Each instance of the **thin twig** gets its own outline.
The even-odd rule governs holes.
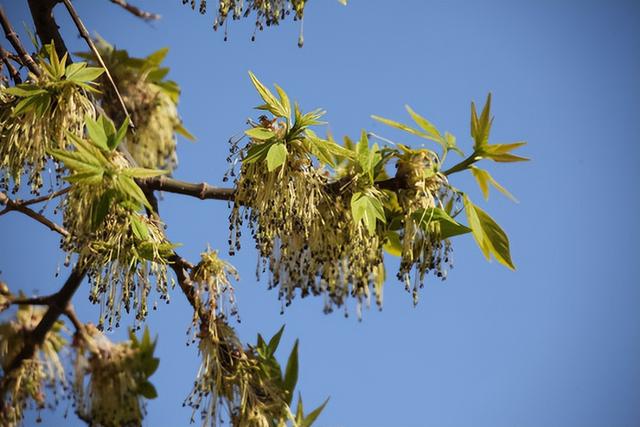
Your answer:
[[[7,51],[0,45],[0,56],[8,71],[11,78],[15,84],[19,84],[23,82],[20,75],[17,70],[9,60],[10,56],[9,52]]]
[[[142,10],[139,8],[128,3],[124,0],[109,0],[113,3],[120,6],[126,10],[134,15],[147,21],[156,20],[160,19],[161,17],[160,15]]]
[[[78,333],[84,334],[85,330],[84,322],[83,324],[79,319],[70,301],[65,308],[64,313],[71,322]]]
[[[10,304],[15,305],[50,305],[55,297],[55,293],[54,295],[39,296],[33,297],[13,297],[9,298]]]
[[[7,195],[0,191],[0,204],[6,205],[6,208],[0,212],[0,216],[13,210],[18,211],[30,217],[46,226],[50,229],[60,234],[65,237],[69,237],[69,232],[65,229],[42,215],[25,206],[10,199]]]
[[[69,0],[62,0],[66,7],[80,34],[96,57],[96,59],[104,70],[107,77],[114,90],[116,95],[125,115],[129,120],[131,128],[134,128],[135,126],[122,97],[111,75],[98,50],[92,40],[87,30],[73,6]]]
[[[62,189],[42,196],[27,200],[16,202],[23,206],[27,206],[29,205],[51,200],[67,193],[72,189],[71,185]]]
[[[30,55],[29,55],[19,39],[17,34],[14,30],[3,9],[0,5],[0,22],[6,37],[20,57],[22,61],[34,75],[39,76],[41,75],[41,71]]]

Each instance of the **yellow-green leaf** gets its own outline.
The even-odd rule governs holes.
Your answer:
[[[260,140],[267,140],[272,138],[276,136],[274,132],[266,128],[260,127],[255,127],[245,131],[245,134],[253,139]]]
[[[471,230],[478,245],[487,259],[492,255],[497,261],[511,269],[516,270],[511,258],[509,241],[507,235],[493,219],[485,212],[480,208],[472,203],[465,194],[464,199],[465,209]]]
[[[286,159],[288,153],[286,147],[284,143],[275,143],[270,147],[266,157],[268,171],[272,171],[283,165]]]

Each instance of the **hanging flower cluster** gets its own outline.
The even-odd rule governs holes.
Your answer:
[[[193,326],[197,328],[201,326],[201,322],[206,322],[210,331],[216,330],[215,321],[225,321],[231,317],[235,317],[239,322],[239,316],[233,288],[230,279],[239,280],[238,272],[232,265],[219,258],[217,251],[209,250],[201,254],[200,262],[191,270],[191,279],[194,285],[196,306],[194,310]],[[207,318],[201,318],[201,313]]]
[[[233,329],[219,318],[212,327],[202,333],[199,345],[202,361],[193,390],[184,403],[194,409],[194,415],[191,421],[195,422],[195,414],[199,412],[203,426],[215,426],[223,424],[223,416],[218,405],[223,404],[230,425],[236,427],[262,427],[283,425],[293,417],[297,425],[311,426],[326,404],[326,402],[307,415],[303,413],[301,397],[298,404],[295,418],[290,408],[298,375],[298,342],[296,341],[290,354],[284,373],[275,356],[284,328],[280,329],[267,343],[259,333],[257,345],[243,348]]]
[[[49,56],[36,58],[41,73],[40,77],[30,73],[27,83],[8,88],[0,85],[0,188],[9,189],[13,180],[13,192],[17,191],[20,186],[22,175],[27,174],[29,184],[32,192],[37,193],[43,185],[43,172],[46,168],[47,150],[54,148],[64,148],[65,139],[63,135],[65,131],[81,137],[83,131],[85,117],[95,117],[95,110],[86,93],[97,93],[94,80],[102,74],[103,68],[88,67],[82,62],[66,65],[67,60],[66,55],[62,58],[57,57],[55,47],[51,44],[44,47]]]
[[[170,69],[160,66],[169,51],[166,47],[143,58],[130,57],[127,51],[117,49],[102,39],[98,39],[95,44],[112,76],[120,94],[135,126],[135,132],[130,132],[123,145],[135,160],[138,166],[171,171],[177,166],[176,143],[176,134],[180,134],[189,139],[194,138],[183,126],[177,110],[180,90],[175,82],[165,79]],[[119,99],[113,87],[103,79],[102,90],[99,99],[106,114],[116,122],[122,122],[126,117]],[[95,61],[93,53],[83,53],[79,55],[91,61]]]
[[[266,27],[279,25],[288,15],[293,14],[293,20],[303,20],[304,8],[307,0],[217,0],[216,14],[213,25],[214,31],[224,24],[225,28],[225,40],[227,39],[226,28],[228,18],[235,20],[248,17],[253,12],[255,12],[255,23],[256,31],[262,31]],[[189,3],[192,9],[196,9],[196,4],[198,3],[199,12],[204,15],[207,11],[207,0],[182,0],[184,5]],[[302,25],[298,42],[300,48],[303,44]],[[255,32],[251,39],[255,41]]]
[[[129,167],[128,162],[116,149],[123,139],[127,129],[127,120],[117,130],[111,121],[102,115],[97,121],[86,118],[88,140],[66,133],[73,150],[51,150],[51,154],[73,173],[64,179],[74,184],[63,204],[64,211],[63,222],[70,234],[63,242],[63,248],[79,256],[78,262],[87,265],[91,286],[90,301],[100,304],[101,312],[98,326],[102,327],[106,321],[109,328],[119,323],[123,307],[126,311],[135,310],[137,322],[143,320],[147,313],[147,297],[154,282],[161,299],[168,299],[167,259],[172,253],[174,246],[167,242],[159,222],[148,218],[140,213],[142,206],[152,209],[145,196],[134,180],[164,173],[160,170]]]
[[[78,335],[74,343],[76,354],[74,362],[74,379],[72,391],[76,412],[80,418],[94,425],[105,427],[140,426],[145,413],[145,400],[157,397],[156,389],[149,381],[149,377],[158,369],[159,359],[154,357],[156,342],[151,340],[149,332],[146,328],[140,341],[131,331],[129,341],[113,343],[94,327],[88,324],[83,334]]]
[[[277,97],[250,73],[253,83],[265,104],[256,108],[270,112],[274,117],[261,116],[245,133],[250,142],[243,147],[232,146],[231,162],[241,161],[239,175],[235,175],[236,193],[230,218],[231,232],[229,243],[232,256],[239,248],[243,221],[247,221],[260,256],[263,271],[268,269],[270,285],[279,289],[279,295],[288,305],[299,290],[300,296],[325,295],[325,312],[343,305],[349,296],[356,297],[359,315],[362,302],[369,303],[372,292],[381,308],[385,274],[383,250],[401,258],[398,277],[412,293],[415,301],[428,271],[443,279],[451,265],[451,237],[473,231],[476,240],[483,239],[482,247],[511,267],[506,236],[493,220],[469,202],[464,204],[471,227],[460,224],[455,220],[463,193],[448,184],[447,173],[463,170],[479,159],[480,149],[489,159],[493,150],[505,153],[523,144],[487,145],[490,101],[486,106],[480,119],[475,112],[478,140],[472,160],[465,160],[450,170],[442,171],[441,166],[449,150],[462,154],[451,134],[442,135],[432,124],[409,108],[410,113],[420,130],[386,119],[374,117],[384,123],[438,143],[442,148],[442,155],[425,148],[414,149],[402,144],[381,148],[376,144],[370,145],[368,135],[364,131],[356,144],[346,137],[344,147],[329,139],[319,138],[309,127],[317,124],[322,112],[318,111],[302,114],[295,103],[293,110],[286,92],[276,85]],[[504,161],[517,161],[524,159],[510,154]],[[395,164],[396,174],[390,178],[387,169]],[[469,216],[470,211],[484,220],[473,221]]]
[[[37,351],[33,358],[23,361],[20,367],[3,379],[4,395],[0,397],[4,401],[0,411],[0,425],[10,427],[20,425],[23,417],[24,410],[28,408],[43,409],[46,405],[45,387],[49,388],[55,396],[65,384],[64,369],[60,360],[59,353],[66,342],[61,333],[64,329],[63,323],[58,320],[47,334],[44,341]],[[4,371],[25,345],[29,334],[41,320],[46,309],[29,305],[19,307],[15,319],[4,323],[0,323],[0,365]]]

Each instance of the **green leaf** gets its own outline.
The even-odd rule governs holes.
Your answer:
[[[255,127],[245,131],[245,134],[254,139],[259,140],[267,140],[272,138],[276,136],[274,132],[268,129],[261,127]]]
[[[387,231],[385,234],[385,243],[383,247],[388,253],[394,256],[400,257],[402,254],[402,244],[400,236],[397,232],[393,231]]]
[[[250,77],[254,86],[266,104],[257,108],[259,109],[263,109],[271,112],[274,116],[281,117],[287,117],[287,113],[285,109],[277,99],[257,78],[250,70],[249,73]]]
[[[252,144],[247,151],[246,156],[242,159],[243,163],[248,164],[252,163],[266,159],[267,154],[274,142],[266,142],[262,143]]]
[[[509,241],[507,235],[493,219],[485,212],[480,208],[472,203],[466,195],[464,197],[464,205],[468,220],[475,239],[478,245],[488,260],[492,254],[497,261],[515,271],[515,267],[511,259]]]
[[[322,405],[321,405],[314,410],[306,416],[303,422],[298,424],[298,427],[310,427],[316,420],[324,409],[328,402],[329,402],[329,398],[327,398]]]
[[[421,209],[415,212],[412,216],[423,229],[427,232],[433,231],[433,227],[437,227],[436,229],[439,233],[441,239],[445,239],[459,235],[468,233],[472,231],[471,229],[455,221],[444,209],[434,208]]]
[[[182,122],[174,127],[174,130],[177,134],[181,135],[187,139],[191,141],[195,141],[195,136],[190,133],[183,125]]]
[[[475,103],[472,102],[471,107],[471,135],[474,140],[474,150],[479,152],[483,150],[488,143],[489,134],[493,119],[490,117],[491,101],[491,93],[489,93],[481,114],[478,119]]]
[[[297,383],[298,379],[299,364],[298,357],[298,350],[299,342],[296,338],[296,340],[289,356],[285,370],[284,380],[283,381],[283,387],[287,395],[287,404],[290,405],[293,397],[293,392]]]
[[[145,381],[139,384],[137,392],[144,397],[148,399],[153,399],[157,398],[158,395],[156,390],[154,386],[148,381]]]
[[[506,163],[515,162],[529,161],[531,159],[523,157],[507,153],[505,154],[495,154],[487,155],[488,158],[496,162]]]
[[[285,325],[283,325],[278,331],[270,340],[267,346],[269,352],[272,356],[275,352],[280,342],[282,335],[284,331]]]
[[[98,170],[87,172],[77,173],[73,175],[62,178],[66,181],[70,183],[75,183],[83,185],[94,185],[101,184],[103,179],[103,175],[104,171],[101,169],[96,169]]]
[[[104,173],[104,169],[92,159],[88,159],[77,152],[68,151],[66,150],[52,149],[48,152],[57,160],[63,162],[66,168],[78,173],[85,173],[100,174]]]
[[[496,189],[502,193],[507,197],[513,201],[517,203],[517,199],[507,190],[492,177],[488,171],[472,166],[470,167],[472,173],[481,189],[485,200],[488,200],[489,192],[489,184],[493,185]]]
[[[404,131],[423,138],[428,136],[422,132],[421,132],[399,122],[384,118],[374,115],[370,116],[375,120],[390,126]]]
[[[147,62],[153,65],[157,66],[161,64],[165,58],[168,53],[169,49],[170,48],[164,47],[152,53],[145,58]]]
[[[103,123],[99,121],[95,121],[86,116],[85,123],[88,135],[91,140],[96,146],[105,151],[110,151],[110,148],[108,144],[108,137],[103,125]]]
[[[485,155],[498,154],[504,154],[508,153],[513,150],[526,145],[526,142],[521,141],[513,143],[505,144],[491,144],[484,147],[483,152]]]
[[[109,212],[112,202],[116,195],[114,190],[110,189],[105,192],[97,203],[93,205],[92,214],[92,230],[96,230],[102,223]]]
[[[351,210],[355,225],[361,221],[364,223],[369,233],[374,235],[376,226],[376,219],[378,219],[385,224],[386,220],[382,204],[379,199],[373,196],[359,192],[353,194],[351,201]]]
[[[129,126],[130,122],[127,116],[115,134],[109,135],[107,143],[108,146],[111,151],[118,147],[125,137]]]
[[[426,132],[426,135],[423,135],[424,138],[432,140],[438,143],[444,147],[443,140],[442,136],[435,126],[425,118],[421,116],[413,110],[412,110],[410,106],[406,105],[404,106],[416,124]]]
[[[23,97],[29,97],[40,94],[47,93],[47,90],[39,88],[38,86],[30,84],[21,84],[14,87],[3,88],[3,92],[4,92],[14,96]]]
[[[149,231],[147,225],[140,220],[135,213],[130,216],[130,222],[131,228],[135,236],[139,239],[144,241],[148,240],[149,236]],[[143,346],[144,344],[144,337],[143,339]]]
[[[270,147],[266,157],[267,167],[270,172],[276,169],[284,164],[288,153],[285,144],[280,142],[274,144]]]
[[[279,85],[275,84],[274,85],[278,94],[280,98],[280,104],[283,108],[283,112],[287,114],[286,115],[287,120],[290,120],[291,112],[291,106],[290,101],[287,94],[286,93]]]
[[[104,68],[99,67],[86,67],[76,72],[70,77],[67,79],[76,83],[85,83],[92,82],[105,72]]]
[[[130,168],[122,169],[121,173],[126,176],[134,178],[147,178],[161,175],[165,175],[171,172],[167,170],[151,169],[137,167]]]
[[[157,370],[159,366],[160,362],[160,359],[158,358],[153,357],[153,358],[148,359],[143,367],[144,374],[145,374],[147,378],[154,374]]]
[[[153,209],[146,198],[143,192],[140,188],[135,182],[132,178],[125,175],[116,175],[114,182],[116,189],[121,192],[123,196],[126,196],[139,203],[147,208],[151,210]]]

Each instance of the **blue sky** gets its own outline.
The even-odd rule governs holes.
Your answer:
[[[406,122],[405,103],[457,137],[460,145],[469,149],[469,103],[494,93],[493,142],[529,141],[521,153],[534,160],[526,164],[488,164],[489,171],[521,200],[515,205],[494,191],[486,204],[471,177],[455,176],[454,184],[463,188],[500,223],[510,236],[517,272],[485,261],[469,235],[454,240],[454,267],[445,283],[429,277],[417,308],[392,275],[386,284],[384,310],[367,310],[358,323],[353,305],[347,320],[340,312],[324,316],[320,299],[298,300],[281,315],[276,293],[254,279],[256,255],[249,242],[232,260],[243,278],[236,287],[242,323],[236,327],[244,341],[254,341],[257,331],[269,336],[286,322],[283,358],[297,336],[301,341],[300,387],[307,406],[318,404],[328,395],[332,398],[317,425],[329,427],[436,426],[636,426],[640,424],[640,270],[637,260],[639,189],[640,79],[640,4],[636,1],[417,1],[352,0],[347,8],[332,0],[312,0],[306,9],[304,49],[296,47],[298,27],[293,21],[262,33],[251,43],[252,22],[232,22],[228,42],[211,29],[212,15],[201,16],[176,0],[138,3],[164,16],[162,20],[149,26],[105,1],[76,2],[87,28],[139,56],[168,45],[171,77],[182,85],[181,112],[187,128],[199,138],[196,143],[180,142],[178,179],[222,184],[228,138],[242,130],[259,102],[246,73],[252,69],[264,83],[277,82],[306,109],[323,107],[334,135],[357,135],[362,128],[397,139],[402,137],[370,119],[372,113]],[[151,315],[147,323],[159,337],[160,368],[153,378],[160,396],[148,405],[147,426],[187,425],[191,412],[181,407],[199,365],[195,349],[184,345],[191,314],[177,289],[171,303]],[[64,258],[52,233],[22,215],[12,213],[0,218],[0,277],[14,289],[50,293],[61,285],[54,272]],[[184,243],[182,254],[194,260],[207,244],[226,252],[227,204],[166,195],[160,208],[172,240]],[[85,49],[61,7],[56,12],[71,50]],[[97,320],[97,308],[88,304],[86,286],[73,299],[83,320]],[[28,21],[26,2],[2,1],[13,23]],[[43,414],[46,425],[82,425],[73,418],[64,422],[60,412]]]

